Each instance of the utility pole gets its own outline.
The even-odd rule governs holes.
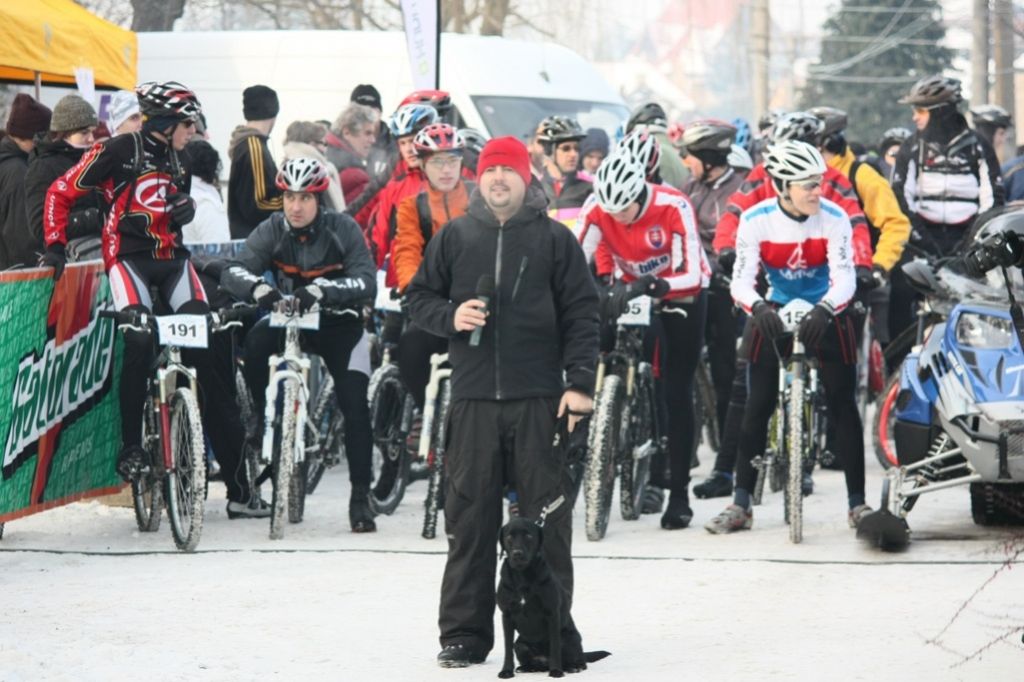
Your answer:
[[[971,99],[972,107],[988,103],[989,26],[989,0],[973,0],[972,25],[972,40],[971,63],[972,70]]]
[[[1015,108],[1014,71],[1013,63],[1014,59],[1014,35],[1012,27],[1013,11],[1011,0],[994,0],[993,12],[994,68],[995,72],[993,98],[994,102],[1008,111],[1016,121]],[[1002,158],[1011,158],[1014,151],[1014,140],[1008,136],[1004,149],[996,150]]]
[[[769,48],[770,16],[769,0],[752,0],[751,30],[750,40],[751,48],[753,97],[753,117],[757,118],[768,110],[770,102],[769,68],[770,54]]]

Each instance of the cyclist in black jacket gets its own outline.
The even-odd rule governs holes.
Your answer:
[[[334,380],[338,403],[345,420],[345,447],[352,487],[349,508],[350,523],[353,532],[374,532],[376,528],[368,500],[371,471],[372,437],[366,396],[370,371],[369,353],[361,320],[362,304],[374,298],[376,289],[375,269],[358,226],[348,215],[325,212],[320,199],[329,182],[325,167],[316,159],[298,158],[287,161],[278,173],[276,184],[284,193],[284,211],[269,216],[249,236],[237,261],[223,273],[221,283],[233,296],[270,310],[283,299],[282,291],[293,295],[302,310],[330,307],[321,317],[319,330],[301,332],[301,345],[322,358]],[[245,347],[245,372],[258,415],[262,415],[269,376],[268,358],[282,348],[284,330],[271,328],[267,318],[257,323],[247,335]],[[268,270],[273,273],[278,289],[270,285],[260,276]]]

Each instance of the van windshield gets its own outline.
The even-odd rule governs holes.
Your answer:
[[[522,139],[531,135],[541,120],[550,115],[561,115],[575,118],[583,129],[602,128],[612,137],[617,127],[628,119],[629,111],[624,105],[587,101],[499,96],[473,96],[473,101],[492,137],[511,135]]]

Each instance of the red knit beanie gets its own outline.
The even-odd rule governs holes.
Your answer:
[[[31,139],[38,133],[47,131],[50,127],[51,117],[51,110],[25,93],[18,93],[13,101],[6,127],[7,134],[24,139]]]
[[[529,186],[532,178],[531,164],[527,148],[520,140],[511,136],[506,136],[493,139],[487,142],[480,154],[477,164],[478,181],[486,169],[498,165],[510,167],[522,178],[525,185]]]

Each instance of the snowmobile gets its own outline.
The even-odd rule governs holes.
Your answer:
[[[912,285],[925,296],[925,308],[949,313],[925,330],[919,343],[906,358],[893,385],[879,397],[875,432],[891,439],[887,445],[898,461],[885,472],[879,509],[865,517],[858,526],[857,536],[885,550],[901,550],[911,541],[907,516],[921,495],[961,486],[969,486],[973,520],[980,525],[1024,525],[1024,312],[1016,301],[1024,295],[1024,279],[1019,268],[995,267],[981,279],[967,277],[962,259],[933,262],[918,258],[902,268]],[[1009,229],[1024,233],[1024,211],[998,216],[979,229],[975,243]]]

